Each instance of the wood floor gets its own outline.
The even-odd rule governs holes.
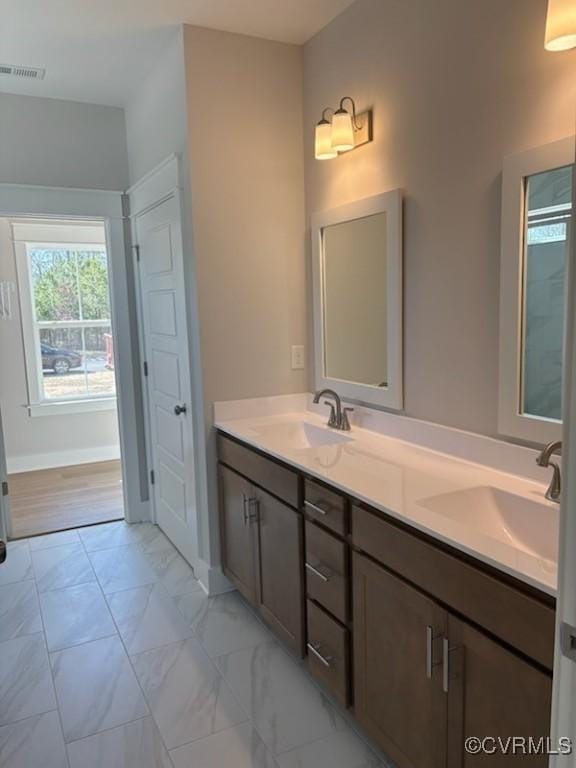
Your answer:
[[[14,539],[124,518],[120,460],[94,463],[9,475],[9,481],[13,534]]]

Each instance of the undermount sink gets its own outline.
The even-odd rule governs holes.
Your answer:
[[[275,443],[280,443],[287,448],[297,449],[318,447],[346,443],[350,442],[352,438],[326,427],[322,427],[303,421],[295,421],[272,424],[259,427],[255,431],[264,438]]]
[[[528,553],[548,560],[557,561],[558,551],[559,513],[556,508],[488,486],[480,486],[464,490],[451,492],[423,499],[418,502],[420,506],[471,527],[483,534],[513,546]]]

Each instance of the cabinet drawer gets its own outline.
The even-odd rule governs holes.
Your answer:
[[[298,494],[298,476],[295,472],[224,436],[219,433],[217,442],[218,450],[218,457],[221,462],[234,469],[247,478],[292,506],[297,508],[299,503]]]
[[[413,534],[375,514],[359,507],[352,507],[352,538],[354,547],[367,553],[404,578],[532,659],[551,670],[553,666],[555,611],[552,606],[513,586],[438,547],[432,542]]]
[[[310,601],[307,601],[308,636],[307,647],[307,662],[309,669],[314,676],[329,692],[332,696],[344,706],[348,704],[348,668],[349,664],[348,631]]]
[[[307,595],[315,600],[345,624],[348,617],[347,602],[347,561],[346,544],[308,520],[305,527],[306,535],[306,573]]]
[[[304,505],[306,513],[309,517],[316,520],[327,527],[342,535],[347,534],[347,520],[346,509],[347,503],[345,498],[321,485],[310,480],[306,480],[304,491]]]

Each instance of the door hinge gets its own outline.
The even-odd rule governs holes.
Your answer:
[[[150,481],[151,485],[154,485],[155,483],[155,474],[154,470],[151,470],[150,473]]]
[[[136,259],[139,263],[140,259],[140,246],[136,244],[131,247],[135,250],[136,258]]]
[[[148,377],[148,365],[147,361],[144,361],[143,364],[144,376],[147,377]]]
[[[4,496],[8,496],[9,494],[9,489],[8,482],[6,481],[2,481],[1,488],[1,495]]]

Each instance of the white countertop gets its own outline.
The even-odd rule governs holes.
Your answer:
[[[548,539],[555,541],[559,515],[558,505],[544,500],[545,485],[523,477],[498,471],[490,467],[463,460],[395,438],[356,427],[349,433],[338,433],[350,438],[350,442],[312,447],[301,447],[291,438],[291,429],[302,422],[325,429],[326,418],[307,411],[249,418],[215,419],[217,428],[243,441],[381,511],[555,597],[557,584],[557,561],[535,555],[528,546],[523,546],[522,528],[517,525],[509,541],[502,541],[480,530],[481,526],[439,513],[445,495],[458,491],[484,492],[486,488],[513,494],[526,502],[526,527],[536,524]],[[534,530],[527,530],[526,542],[534,538]],[[281,427],[276,433],[274,424]]]

